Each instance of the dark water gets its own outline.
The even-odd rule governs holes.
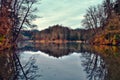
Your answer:
[[[12,51],[1,52],[0,57],[0,67],[1,65],[0,71],[0,75],[1,79],[0,80],[4,79],[5,80],[119,80],[120,78],[120,47],[110,46],[95,46],[80,44],[76,43],[62,44],[38,44],[26,43],[22,43],[24,44],[19,44],[19,49],[14,56]]]

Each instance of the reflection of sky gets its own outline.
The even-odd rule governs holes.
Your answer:
[[[86,75],[84,71],[82,70],[84,69],[81,65],[81,60],[80,58],[81,54],[74,53],[68,56],[63,57],[58,59],[53,57],[49,57],[48,55],[41,52],[40,51],[36,52],[30,52],[28,51],[21,54],[21,60],[22,64],[24,64],[28,61],[31,56],[34,56],[37,61],[36,63],[39,67],[40,68],[39,73],[39,74],[43,76],[39,79],[37,80],[87,80],[86,77]]]
[[[38,29],[41,30],[48,27],[53,25],[56,24],[61,24],[65,26],[68,26],[72,28],[82,28],[81,23],[82,18],[83,20],[83,16],[85,13],[87,8],[92,5],[94,6],[95,5],[102,3],[103,0],[42,0],[40,5],[38,6],[39,8],[39,10],[37,14],[42,17],[44,18],[35,19],[37,20],[33,22],[38,25]]]

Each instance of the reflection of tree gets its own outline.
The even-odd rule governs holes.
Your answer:
[[[82,64],[85,68],[84,70],[86,71],[88,75],[88,79],[91,80],[119,80],[120,78],[120,76],[118,76],[120,73],[120,46],[111,46],[101,45],[97,46],[98,45],[94,46],[86,46],[86,49],[84,46],[84,50],[87,52],[85,53],[82,52],[82,54],[81,58],[83,58]],[[97,55],[98,54],[100,55]]]
[[[19,75],[20,71],[21,70],[27,80],[27,77],[22,66],[18,56],[16,53],[13,53],[13,59],[15,70],[14,80],[15,79],[17,79]]]
[[[74,52],[85,51],[82,49],[82,45],[77,43],[71,43],[73,44],[69,43],[61,43],[57,44],[53,43],[44,44],[40,43],[41,44],[35,44],[36,49],[41,51],[45,53],[50,55],[51,56],[58,57],[56,58],[63,56],[68,55]]]
[[[16,74],[15,79],[24,80],[24,79],[27,80],[36,80],[34,79],[40,77],[40,76],[37,72],[39,68],[38,67],[35,63],[36,63],[36,59],[34,57],[30,57],[30,58],[27,63],[23,66],[20,61],[18,57],[17,56],[16,54],[16,60],[17,58],[16,63]]]
[[[82,58],[84,58],[83,62],[82,60],[82,65],[86,68],[84,70],[87,72],[88,76],[87,76],[89,80],[104,80],[107,73],[107,69],[106,68],[105,63],[101,57],[99,55],[91,53],[85,52],[87,53],[83,53],[82,56]]]
[[[111,46],[99,45],[99,46],[84,45],[76,43],[60,44],[56,44],[53,43],[49,44],[35,44],[36,51],[37,50],[43,51],[46,54],[48,54],[55,57],[59,57],[63,56],[68,55],[71,53],[75,52],[80,53],[82,53],[82,56],[80,57],[84,58],[82,60],[82,65],[84,66],[84,70],[87,72],[88,76],[87,76],[89,80],[119,80],[120,78],[120,76],[118,76],[120,73],[120,46],[116,47],[117,46]],[[98,54],[100,55],[97,55]],[[100,57],[101,56],[103,57]],[[26,72],[26,69],[25,70]]]
[[[32,43],[35,45],[33,46],[34,45],[30,46],[31,43],[25,43],[25,45],[18,49],[21,51],[35,51],[33,52],[37,51],[41,51],[45,53],[50,55],[51,56],[58,57],[56,58],[60,57],[71,54],[71,53],[75,52],[79,53],[80,52],[85,52],[90,50],[87,50],[86,46],[84,44],[78,43],[72,42],[74,43],[45,43],[47,44],[43,43]],[[22,45],[21,42],[20,44]]]
[[[36,61],[34,57],[31,57],[27,63],[23,66],[20,61],[18,56],[19,55],[13,52],[15,51],[10,50],[6,50],[4,51],[0,51],[0,80],[35,80],[35,78],[40,76],[39,74],[38,76],[37,70],[38,72],[38,68],[36,64],[35,65]]]
[[[34,57],[30,57],[29,61],[23,66],[25,73],[27,77],[27,79],[32,80],[34,80],[36,78],[40,77],[40,76],[37,72],[39,68],[38,67],[35,63],[36,63],[36,59]],[[21,78],[23,75],[22,73]]]

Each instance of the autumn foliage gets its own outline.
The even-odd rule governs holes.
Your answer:
[[[89,29],[93,29],[93,31],[95,34],[88,40],[90,44],[103,45],[120,45],[120,10],[119,12],[120,8],[120,1],[118,0],[111,2],[113,1],[108,0],[104,0],[103,4],[98,6],[99,7],[92,7],[88,8],[89,14],[87,11],[87,18],[85,15],[85,20],[83,22],[88,29],[91,28]],[[102,10],[102,15],[100,11]]]

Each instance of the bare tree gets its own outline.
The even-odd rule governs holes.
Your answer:
[[[97,14],[98,24],[100,28],[101,26],[103,31],[106,21],[107,17],[105,14],[103,5],[98,5],[97,8]]]
[[[94,26],[90,17],[89,14],[87,14],[83,17],[85,17],[82,21],[82,25],[86,27],[84,28],[91,29],[92,29],[95,34],[95,31]]]
[[[111,16],[113,8],[113,0],[105,0],[103,3],[104,7],[104,11],[108,19],[110,16]]]
[[[84,16],[84,20],[82,21],[83,25],[84,26],[88,28],[89,29],[93,29],[94,33],[96,33],[96,29],[99,27],[98,20],[97,12],[97,8],[93,6],[92,6],[88,8],[87,11],[86,15]]]
[[[96,14],[97,10],[96,7],[92,6],[88,8],[87,13],[90,17],[92,21],[94,28],[97,28],[98,27],[97,22],[98,22]]]
[[[116,13],[120,14],[120,0],[116,0],[114,5],[114,9]]]
[[[108,17],[105,12],[104,9],[104,5],[98,5],[97,7],[93,6],[89,7],[87,10],[87,12],[85,16],[84,15],[84,20],[82,21],[83,25],[84,26],[89,29],[92,29],[94,32],[95,33],[99,32],[97,30],[100,26],[103,30],[106,22],[107,17]]]
[[[15,36],[13,40],[14,43],[17,39],[21,30],[23,27],[24,26],[25,28],[25,26],[29,27],[27,26],[31,27],[35,27],[35,25],[32,25],[30,21],[34,20],[37,16],[33,13],[38,9],[35,7],[34,8],[34,4],[37,3],[38,0],[21,0],[23,1],[19,0],[16,0],[14,1],[13,14],[14,19],[15,17],[14,21],[15,19],[14,23],[13,27],[14,25],[13,30],[14,34],[13,35]]]

